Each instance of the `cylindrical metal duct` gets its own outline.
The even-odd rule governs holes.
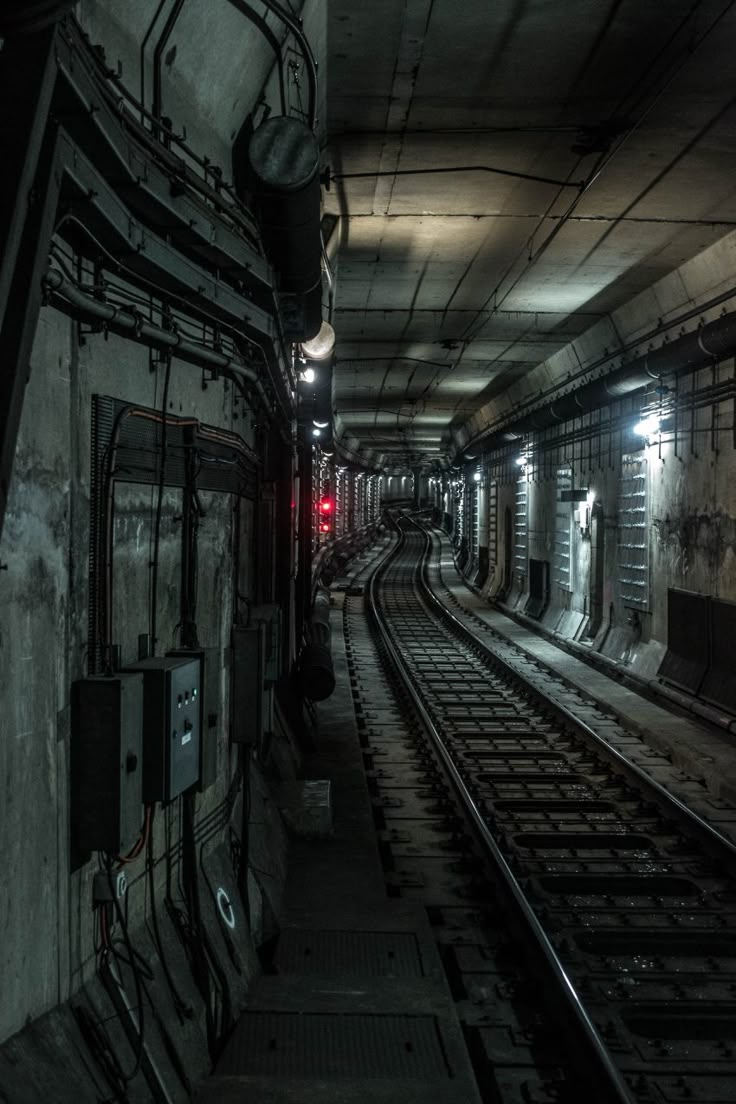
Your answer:
[[[601,378],[592,381],[556,400],[550,405],[526,415],[482,439],[485,450],[497,448],[518,436],[572,419],[644,388],[665,375],[691,369],[710,360],[718,360],[736,354],[736,313],[730,313],[621,367]]]
[[[253,134],[248,147],[248,164],[245,177],[253,193],[254,204],[258,215],[266,254],[279,275],[281,292],[298,298],[300,318],[292,321],[290,336],[292,340],[308,340],[318,334],[321,323],[321,265],[319,147],[315,136],[306,124],[288,115],[268,118]]]
[[[303,697],[312,701],[323,701],[331,695],[335,687],[335,679],[334,668],[330,650],[326,645],[315,643],[306,644],[299,658],[298,669],[298,679],[300,691]]]
[[[313,642],[323,645],[329,648],[331,639],[330,626],[330,594],[326,588],[320,587],[316,590],[313,601],[311,624],[311,637]]]

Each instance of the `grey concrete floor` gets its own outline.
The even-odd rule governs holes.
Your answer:
[[[281,938],[311,950],[308,962],[295,966],[292,955],[287,971],[263,976],[251,989],[246,1012],[235,1029],[214,1075],[199,1089],[198,1104],[309,1104],[313,1101],[332,1101],[347,1104],[426,1104],[473,1104],[480,1100],[457,1017],[424,908],[387,895],[365,777],[341,628],[342,594],[336,593],[332,613],[333,647],[337,684],[333,697],[320,705],[318,749],[306,758],[304,776],[332,780],[334,831],[330,839],[292,839]],[[411,963],[401,977],[366,967],[376,943],[388,939],[413,947]],[[346,942],[357,949],[358,966],[346,965],[339,947]]]

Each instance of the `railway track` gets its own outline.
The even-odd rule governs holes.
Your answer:
[[[519,1101],[690,1101],[719,1104],[736,1100],[736,887],[733,844],[689,810],[616,746],[576,719],[555,688],[535,672],[532,685],[445,607],[427,586],[428,535],[405,520],[397,548],[372,575],[364,597],[348,596],[343,610],[353,691],[389,892],[424,901],[433,920],[484,1099],[502,1104]],[[375,663],[380,663],[388,679],[376,688]]]

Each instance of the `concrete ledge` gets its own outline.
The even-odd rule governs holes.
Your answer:
[[[195,1104],[290,1104],[398,1104],[467,1104],[473,1099],[463,1095],[465,1087],[452,1082],[444,1083],[437,1080],[347,1079],[270,1078],[263,1076],[215,1076],[195,1096]]]

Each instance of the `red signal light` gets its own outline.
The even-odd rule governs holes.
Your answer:
[[[322,522],[319,527],[320,533],[326,534],[331,531],[331,525],[327,522]]]
[[[324,515],[333,513],[334,508],[334,502],[332,498],[328,497],[322,497],[319,502],[319,512]]]

